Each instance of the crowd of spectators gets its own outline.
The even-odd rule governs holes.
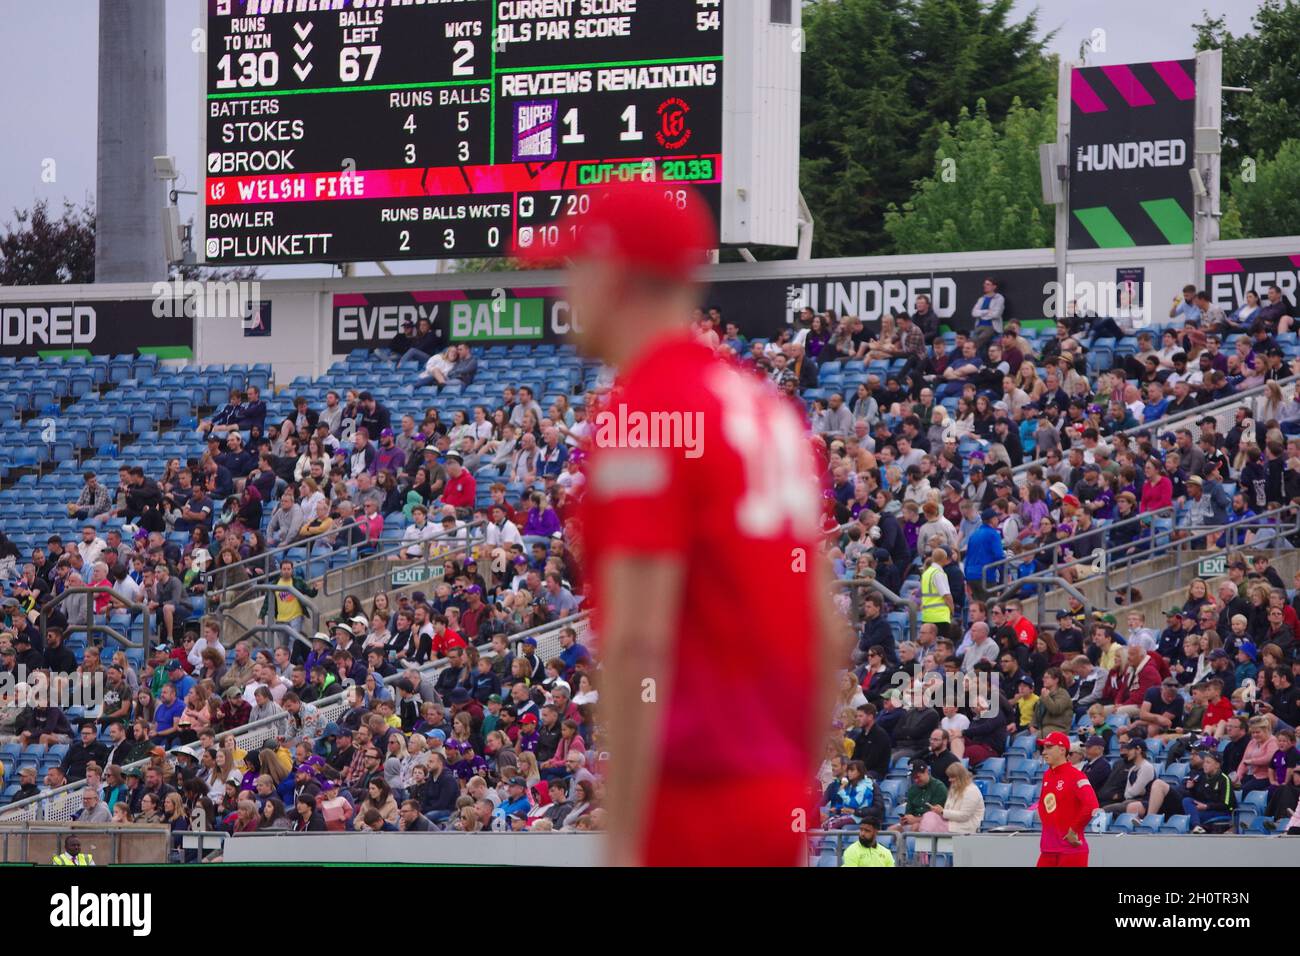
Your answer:
[[[22,766],[16,800],[85,779],[101,798],[90,819],[104,816],[233,831],[243,802],[254,801],[260,826],[275,822],[258,778],[269,774],[283,804],[282,820],[297,829],[407,827],[405,801],[420,805],[420,827],[584,829],[603,827],[592,715],[597,678],[573,627],[563,629],[556,658],[538,658],[534,640],[508,644],[507,637],[578,613],[585,595],[572,537],[572,509],[583,487],[581,446],[591,436],[583,402],[560,398],[544,412],[528,386],[505,388],[498,401],[456,411],[445,422],[432,407],[423,416],[395,415],[367,391],[330,391],[319,410],[300,397],[287,420],[267,422],[267,406],[256,388],[232,392],[228,403],[198,424],[208,449],[197,461],[171,461],[160,476],[126,464],[113,491],[90,472],[68,512],[86,523],[79,542],[65,546],[57,535],[31,555],[1,608],[9,623],[0,633],[0,667],[36,684],[103,681],[110,689],[102,708],[71,714],[13,699],[0,715],[0,743],[67,748],[58,765]],[[319,595],[300,557],[289,561],[289,545],[309,545],[312,559],[340,551],[361,559],[385,550],[389,559],[442,565],[425,591],[350,597],[313,632],[304,600]],[[217,620],[204,611],[251,598],[240,586],[255,581],[278,584],[263,623],[285,626],[303,637],[273,649],[241,642],[227,654]],[[100,625],[151,614],[159,643],[142,666],[81,636],[71,651],[63,633],[85,620],[88,600]],[[276,729],[251,755],[236,751],[230,733],[254,720]],[[304,764],[324,796],[313,821],[299,822],[299,797]],[[376,824],[367,801],[374,786],[385,786],[399,808]],[[320,701],[347,695],[346,713],[333,723],[314,718]],[[471,382],[478,359],[464,346],[449,375]],[[111,587],[123,601],[99,594],[52,599],[77,584]],[[366,773],[365,747],[380,747],[382,775]],[[394,545],[380,536],[396,515],[402,531]],[[402,370],[413,360],[395,341],[394,366]],[[441,660],[448,664],[422,681],[420,668]],[[121,769],[148,758],[148,768]]]
[[[857,646],[843,680],[818,781],[824,823],[856,829],[866,816],[904,831],[973,832],[984,822],[984,792],[1001,778],[979,770],[991,758],[1035,753],[1019,744],[1057,730],[1069,734],[1109,812],[1190,814],[1193,828],[1221,829],[1246,792],[1264,790],[1266,826],[1298,831],[1296,750],[1299,607],[1263,549],[1300,543],[1294,530],[1300,484],[1300,388],[1282,382],[1298,372],[1282,346],[1294,346],[1294,304],[1271,288],[1266,307],[1252,301],[1228,316],[1193,286],[1183,291],[1162,328],[1134,328],[1131,318],[1097,318],[1069,306],[1050,335],[1026,334],[991,278],[969,313],[940,320],[924,295],[909,314],[886,313],[877,323],[807,309],[776,340],[748,342],[735,325],[699,318],[698,333],[764,375],[808,412],[809,424],[827,463],[825,492],[830,553],[842,580],[873,578],[920,607],[916,639],[903,641],[901,610],[864,587]],[[1163,622],[1146,622],[1137,588],[1115,594],[1111,606],[1089,607],[1072,598],[1041,627],[1024,614],[1021,602],[1045,593],[1052,580],[1083,583],[1109,560],[1122,566],[1174,541],[1191,550],[1231,550],[1223,578],[1193,581],[1187,603]],[[1181,785],[1131,770],[1131,757],[1149,745],[1153,753],[1190,768]],[[1263,395],[1242,400],[1228,429],[1196,408],[1262,385]],[[883,795],[891,776],[906,783],[894,802]]]
[[[1018,735],[1065,731],[1108,809],[1136,814],[1187,812],[1213,828],[1246,792],[1265,791],[1269,823],[1283,828],[1296,809],[1297,604],[1264,553],[1236,552],[1275,540],[1300,490],[1300,398],[1270,387],[1222,433],[1214,417],[1162,420],[1294,372],[1278,345],[1295,309],[1275,302],[1225,315],[1192,289],[1174,309],[1179,324],[1151,333],[1069,311],[1050,337],[1024,335],[991,278],[967,317],[940,319],[926,298],[875,323],[808,310],[776,339],[750,341],[715,308],[695,315],[696,337],[767,379],[797,403],[823,456],[829,553],[842,580],[870,577],[921,605],[916,640],[899,640],[881,594],[864,591],[857,645],[844,673],[817,785],[827,825],[852,827],[884,815],[883,783],[905,772],[909,785],[887,821],[900,830],[972,832],[984,821],[984,762],[1011,753]],[[0,667],[85,681],[101,670],[113,693],[78,728],[56,709],[8,707],[0,716],[0,739],[67,747],[64,761],[46,770],[45,789],[84,778],[89,819],[164,820],[175,829],[601,829],[597,671],[569,628],[560,658],[543,662],[509,635],[577,612],[584,594],[574,511],[598,395],[542,407],[524,385],[461,411],[395,415],[367,391],[328,391],[320,408],[299,397],[289,418],[274,422],[254,387],[200,423],[207,453],[155,476],[124,466],[112,491],[92,474],[68,512],[87,523],[80,542],[35,550],[5,602]],[[1196,582],[1160,628],[1124,608],[1068,607],[1041,629],[1022,610],[1048,572],[1076,582],[1096,573],[1095,552],[1119,546],[1124,561],[1183,536],[1191,547],[1235,550],[1223,579]],[[403,532],[393,560],[441,560],[444,574],[424,592],[347,601],[316,633],[299,598],[315,596],[301,562],[254,560],[291,543],[365,556],[379,550],[385,521],[400,513]],[[42,603],[77,583],[104,585],[154,616],[163,643],[141,668],[90,643],[78,661],[61,636],[84,608],[65,601],[43,635],[35,622]],[[276,650],[239,644],[229,659],[206,610],[258,576],[278,582],[272,619],[304,637]],[[472,384],[479,360],[466,345],[441,350],[416,326],[391,343],[394,367],[434,393],[453,380]],[[1179,786],[1139,768],[1153,748],[1191,768]],[[1133,352],[1099,368],[1089,351],[1137,330]],[[254,720],[274,729],[246,752],[221,733]],[[317,708],[342,694],[347,706],[337,720],[321,720]],[[937,685],[960,689],[957,700],[933,701]],[[112,599],[92,594],[94,612],[108,618]],[[446,659],[436,679],[421,678],[420,666]],[[20,797],[41,792],[24,768]]]
[[[91,681],[102,665],[96,647],[87,647],[82,663],[52,663],[27,675],[12,705],[0,710],[0,744],[40,744],[63,756],[45,770],[42,788],[31,765],[21,768],[19,800],[82,781],[77,822],[164,823],[175,832],[262,829],[598,829],[603,826],[600,739],[594,719],[598,679],[593,660],[573,626],[561,628],[559,655],[543,661],[529,636],[510,651],[505,630],[493,631],[482,651],[467,639],[477,593],[428,598],[420,591],[391,605],[379,594],[368,610],[315,635],[307,661],[295,664],[287,648],[257,649],[241,640],[228,661],[214,620],[204,621],[201,638],[188,631],[182,646],[159,645],[139,671],[122,659],[106,666],[103,706],[79,715],[77,730],[62,709],[35,700],[34,690],[56,682]],[[398,667],[421,652],[446,664],[433,672]],[[44,656],[57,662],[60,632],[52,627]]]

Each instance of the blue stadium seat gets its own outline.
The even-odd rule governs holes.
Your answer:
[[[1006,759],[998,757],[989,757],[978,766],[975,773],[975,778],[989,780],[995,782],[1002,782],[1006,767]]]
[[[899,803],[905,800],[907,790],[909,786],[909,781],[901,778],[888,778],[881,782],[879,786],[881,793],[888,796],[893,802]]]
[[[1190,817],[1184,813],[1167,817],[1159,828],[1159,832],[1164,833],[1174,833],[1185,834],[1190,832]]]
[[[1022,829],[1034,829],[1037,821],[1036,815],[1027,809],[1021,808],[1007,810],[1005,825],[1010,826],[1018,827]]]
[[[1159,832],[1164,823],[1165,818],[1163,814],[1149,814],[1136,822],[1135,827],[1135,832],[1154,833]]]
[[[1263,825],[1267,822],[1265,817],[1261,815],[1257,815],[1244,822],[1239,822],[1237,829],[1238,834],[1253,836],[1266,836],[1273,835],[1274,831],[1268,829]]]
[[[1004,779],[1011,782],[1027,782],[1033,779],[1034,774],[1033,765],[1037,762],[1027,757],[1009,755],[1005,758],[1006,764]]]
[[[1253,790],[1241,795],[1238,805],[1238,811],[1244,814],[1263,815],[1266,810],[1269,795],[1267,791],[1259,790]]]
[[[135,364],[133,355],[124,354],[117,356],[110,361],[107,371],[107,382],[113,384],[121,384],[133,378]]]
[[[1006,807],[1010,805],[1012,790],[1012,785],[1008,783],[988,783],[984,793],[986,807],[990,806],[999,807]]]
[[[1189,764],[1180,762],[1166,765],[1163,771],[1159,773],[1159,779],[1163,780],[1172,785],[1181,786],[1185,782],[1188,772]]]
[[[1010,757],[1014,755],[1029,757],[1035,756],[1037,747],[1036,740],[1033,734],[1017,734],[1010,742],[1007,747],[1006,756]]]
[[[1039,787],[1031,783],[1015,783],[1010,785],[1010,792],[1007,798],[1007,805],[1011,807],[1029,807],[1037,801],[1039,794]]]
[[[984,817],[982,822],[981,829],[986,830],[1007,825],[1008,821],[1008,811],[998,807],[986,807]]]

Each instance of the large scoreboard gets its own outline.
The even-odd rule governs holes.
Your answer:
[[[204,98],[203,261],[225,265],[493,256],[559,241],[558,218],[589,203],[592,191],[629,179],[655,181],[681,202],[703,201],[720,214],[724,163],[724,2],[715,0],[206,0],[207,44]]]

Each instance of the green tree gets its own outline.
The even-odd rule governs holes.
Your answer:
[[[62,216],[51,218],[48,202],[41,200],[29,210],[14,212],[15,223],[6,223],[0,238],[0,286],[80,284],[92,284],[95,280],[95,240],[96,216],[93,203],[89,201],[78,207],[64,200]],[[213,268],[193,265],[178,265],[174,271],[183,279],[189,281],[252,281],[260,277],[256,267]]]
[[[992,249],[1037,248],[1053,244],[1054,210],[1042,202],[1038,156],[1038,145],[1055,140],[1055,105],[1050,99],[1041,111],[1021,106],[1017,99],[1000,128],[990,120],[983,100],[978,101],[974,115],[964,108],[956,126],[943,125],[931,175],[917,184],[916,193],[901,209],[891,204],[884,221],[897,253],[905,254]]]
[[[1262,0],[1252,20],[1252,32],[1237,37],[1227,30],[1225,18],[1205,15],[1202,22],[1195,25],[1197,50],[1221,49],[1223,53],[1223,85],[1250,88],[1251,93],[1231,92],[1224,93],[1222,174],[1225,190],[1240,176],[1247,159],[1258,164],[1277,155],[1284,141],[1300,130],[1300,3],[1295,0]]]
[[[78,207],[65,200],[61,217],[51,217],[48,203],[42,199],[27,211],[14,210],[15,223],[5,223],[0,239],[0,286],[74,284],[93,283],[95,274],[95,212],[91,202]]]
[[[1294,234],[1300,224],[1300,139],[1291,139],[1282,143],[1273,158],[1259,162],[1252,178],[1236,177],[1230,180],[1230,191],[1221,228],[1223,238],[1259,238]]]
[[[511,257],[498,258],[494,257],[486,257],[482,258],[469,258],[452,261],[450,271],[455,273],[470,274],[510,271],[521,268],[519,261]]]
[[[804,9],[805,48],[803,72],[801,187],[817,222],[815,255],[834,256],[892,251],[892,241],[885,229],[885,213],[891,204],[902,205],[930,169],[944,123],[956,122],[962,109],[982,99],[990,121],[1001,122],[1018,97],[1026,106],[1040,107],[1055,93],[1056,61],[1043,52],[1050,37],[1039,38],[1036,12],[1013,23],[1013,0],[819,0]]]

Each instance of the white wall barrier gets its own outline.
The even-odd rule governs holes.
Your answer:
[[[225,841],[223,853],[225,863],[299,862],[304,863],[382,863],[505,866],[586,867],[601,864],[603,843],[600,835],[580,833],[445,833],[296,833],[273,831],[237,835]]]

